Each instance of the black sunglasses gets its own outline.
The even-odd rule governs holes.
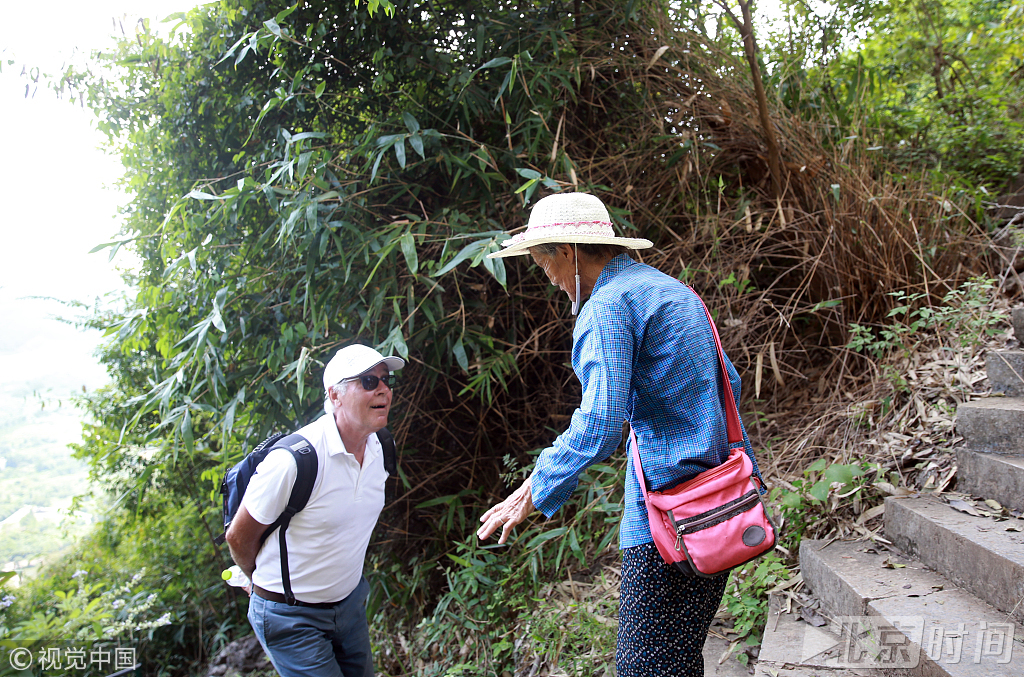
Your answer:
[[[383,377],[379,377],[373,374],[366,374],[348,379],[343,379],[346,381],[355,380],[359,380],[364,390],[369,391],[374,391],[380,382],[383,382],[389,389],[393,389],[396,382],[396,377],[390,373]]]

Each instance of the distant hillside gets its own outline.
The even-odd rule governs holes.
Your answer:
[[[58,550],[70,540],[83,524],[91,521],[91,516],[86,515],[66,530],[62,528],[65,512],[74,496],[88,492],[88,477],[84,464],[72,458],[67,444],[81,438],[80,413],[69,402],[53,400],[45,403],[37,397],[13,397],[9,391],[0,395],[0,517],[0,568],[22,568],[26,560]],[[20,567],[10,567],[12,559]]]

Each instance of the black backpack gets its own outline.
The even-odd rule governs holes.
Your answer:
[[[228,470],[222,481],[220,489],[223,499],[224,533],[214,539],[217,545],[224,543],[227,530],[239,507],[249,482],[257,467],[273,449],[287,449],[294,457],[297,467],[297,475],[285,511],[263,533],[260,538],[261,546],[274,530],[278,529],[284,594],[288,605],[294,605],[295,599],[291,589],[285,533],[292,517],[306,506],[315,483],[318,467],[318,457],[313,446],[299,434],[275,433],[255,447],[244,459]],[[384,465],[390,477],[398,476],[395,441],[386,427],[376,433],[383,449]]]

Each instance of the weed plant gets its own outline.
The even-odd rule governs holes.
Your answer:
[[[370,605],[372,637],[381,674],[452,675],[501,675],[507,671],[514,674],[531,661],[559,667],[566,674],[584,677],[603,675],[614,663],[617,606],[617,535],[622,511],[624,466],[597,464],[580,476],[580,493],[551,520],[535,519],[520,527],[506,546],[478,542],[474,532],[479,508],[465,494],[448,497],[445,524],[465,525],[462,536],[438,562],[416,561],[407,563],[376,561]],[[422,604],[429,599],[430,577],[439,572],[443,577],[443,592],[432,611],[424,615]],[[581,592],[604,592],[600,600]]]
[[[973,355],[987,338],[994,335],[998,326],[1006,320],[1005,313],[992,308],[991,302],[996,281],[986,277],[973,277],[959,287],[948,291],[937,305],[932,305],[928,294],[897,291],[889,294],[895,301],[895,305],[886,316],[893,321],[875,328],[855,323],[850,324],[851,337],[847,347],[858,352],[867,353],[878,361],[896,351],[908,356],[926,340],[937,339],[940,345],[951,350],[960,351]]]

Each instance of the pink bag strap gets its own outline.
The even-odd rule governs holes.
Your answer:
[[[743,432],[731,387],[731,383],[725,361],[719,335],[715,324],[706,305],[693,288],[687,285],[697,298],[705,312],[711,328],[717,350],[718,358],[723,379],[724,405],[726,413],[727,435],[730,446],[743,442]]]
[[[719,335],[715,324],[706,305],[693,288],[686,285],[699,301],[709,322],[715,342],[720,368],[723,379],[724,408],[726,413],[727,435],[730,447],[743,442],[743,432],[731,387],[731,383],[725,361]],[[648,501],[648,495],[635,432],[630,426],[630,439],[633,448],[632,452],[635,469],[642,495]]]
[[[631,424],[630,429],[630,440],[632,443],[632,451],[635,473],[637,477],[641,491],[646,503],[648,503],[648,494],[640,457],[638,449],[638,443]]]

